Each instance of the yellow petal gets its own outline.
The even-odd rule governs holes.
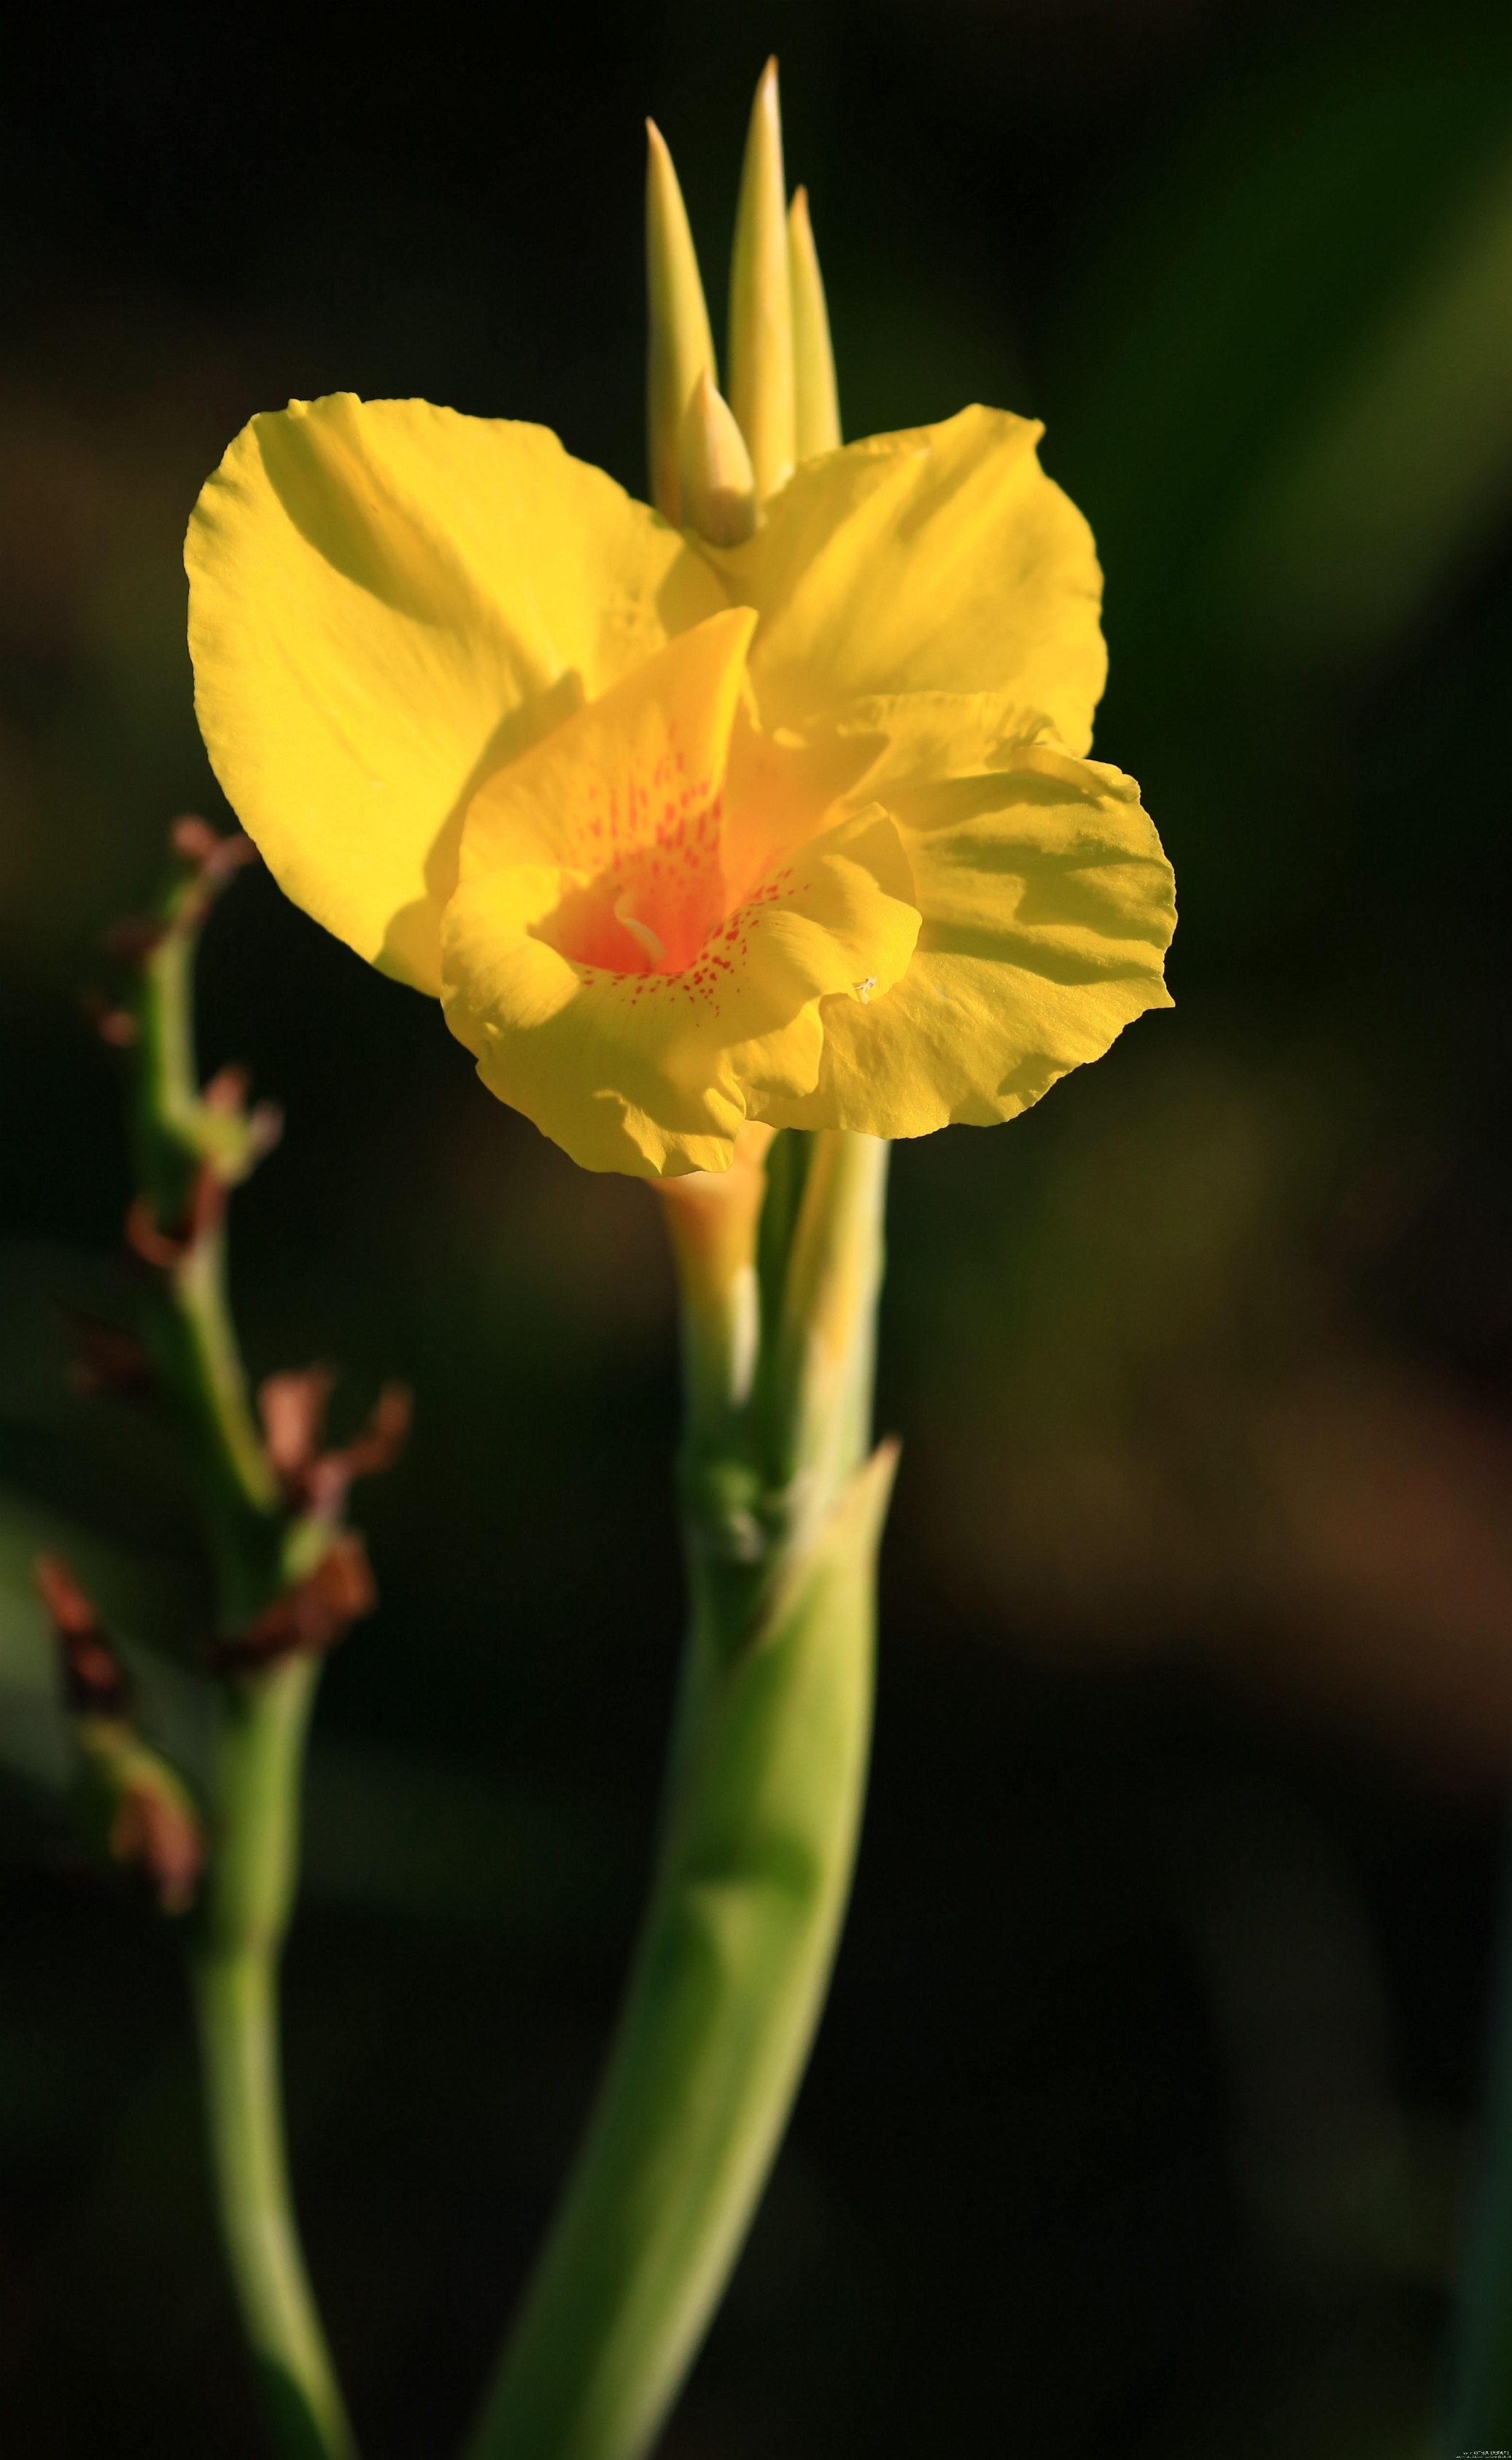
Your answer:
[[[1090,532],[1081,514],[1038,465],[1039,424],[976,407],[941,425],[871,438],[804,465],[767,507],[762,529],[745,545],[704,551],[735,599],[756,607],[763,618],[749,665],[766,729],[794,728],[861,696],[920,691],[1000,694],[1047,719],[1074,752],[1085,752],[1106,668],[1100,626],[1101,575]]]
[[[814,1094],[766,1111],[779,1124],[838,1126],[892,1137],[928,1134],[952,1120],[984,1124],[1014,1116],[1070,1069],[1101,1055],[1128,1022],[1146,1009],[1169,1005],[1161,965],[1175,923],[1171,875],[1133,782],[1101,764],[1077,760],[1052,743],[1024,746],[1012,768],[998,774],[894,789],[886,798],[899,828],[924,920],[914,960],[892,992],[863,1008],[849,1001],[824,1003],[825,1057]]]
[[[288,895],[365,957],[427,990],[439,989],[439,913],[453,885],[460,820],[481,779],[685,628],[726,603],[723,589],[674,532],[596,469],[571,458],[546,429],[472,418],[420,402],[367,403],[340,394],[252,420],[201,493],[186,541],[197,710],[214,769],[228,799]]]
[[[459,875],[465,882],[516,861],[547,861],[586,876],[700,832],[705,814],[718,818],[732,726],[756,618],[748,608],[727,608],[690,628],[484,783],[469,808],[462,834]]]
[[[903,974],[920,923],[898,832],[880,809],[850,816],[772,868],[715,922],[690,955],[665,946],[683,912],[662,877],[646,880],[646,855],[661,862],[684,816],[662,801],[667,750],[690,725],[696,680],[724,693],[685,775],[704,778],[701,762],[731,726],[727,674],[751,621],[728,614],[681,641],[595,709],[587,709],[485,790],[465,836],[465,875],[445,919],[445,1001],[450,1028],[475,1055],[479,1078],[587,1169],[662,1176],[727,1169],[738,1128],[770,1097],[798,1097],[813,1086],[824,1050],[820,999],[869,1000]],[[692,844],[706,844],[692,802]],[[595,872],[603,848],[611,868]]]

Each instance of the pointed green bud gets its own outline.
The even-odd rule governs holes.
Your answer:
[[[749,128],[737,217],[731,277],[728,362],[730,401],[749,450],[759,504],[783,485],[794,464],[793,335],[781,128],[776,62],[769,60],[758,87]]]
[[[706,367],[698,378],[682,420],[679,476],[683,526],[695,528],[710,544],[731,546],[751,536],[758,518],[751,458],[730,407],[716,389]]]
[[[792,200],[788,222],[794,361],[796,458],[800,460],[838,447],[842,439],[834,363],[825,290],[812,232],[806,188],[799,186]]]
[[[646,249],[649,320],[647,383],[647,424],[651,499],[674,525],[682,525],[678,475],[682,416],[702,371],[716,372],[713,343],[695,249],[678,179],[666,144],[653,122],[647,121]]]

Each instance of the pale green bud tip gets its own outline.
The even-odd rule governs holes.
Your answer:
[[[835,371],[825,290],[811,226],[806,188],[799,186],[792,200],[788,223],[792,311],[795,399],[795,448],[798,460],[837,448],[842,440]]]
[[[749,449],[759,500],[763,501],[784,483],[794,463],[793,338],[785,181],[776,61],[770,60],[760,80],[750,120],[738,209],[731,278],[729,339],[729,387],[731,403]]]
[[[682,417],[702,370],[715,370],[714,349],[697,258],[678,179],[668,148],[653,121],[647,120],[646,250],[648,299],[647,421],[651,500],[675,524],[682,520],[678,478]]]
[[[706,367],[698,377],[682,420],[679,477],[683,520],[713,545],[731,546],[751,536],[756,526],[757,501],[750,456],[732,411],[715,386]]]

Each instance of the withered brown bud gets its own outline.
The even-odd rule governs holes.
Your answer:
[[[86,992],[81,999],[85,1013],[101,1039],[109,1047],[121,1050],[133,1047],[139,1038],[139,1022],[131,1011],[108,1000],[103,993],[96,989]]]
[[[250,1071],[240,1063],[228,1063],[220,1068],[203,1086],[200,1096],[201,1101],[208,1110],[224,1114],[236,1113],[242,1107],[251,1084]]]
[[[125,1675],[109,1643],[97,1614],[61,1558],[44,1554],[35,1559],[34,1583],[51,1621],[63,1664],[67,1704],[74,1716],[111,1719],[123,1717],[128,1701]]]
[[[257,849],[244,835],[220,836],[200,817],[185,815],[174,821],[169,832],[170,846],[181,859],[199,866],[210,881],[218,884],[238,869],[258,861]]]
[[[198,1241],[212,1234],[224,1218],[227,1200],[227,1186],[211,1163],[203,1162],[197,1171],[183,1219],[172,1228],[160,1226],[145,1198],[135,1198],[126,1215],[123,1234],[130,1249],[156,1269],[168,1270],[178,1264]]]
[[[277,1476],[286,1487],[302,1478],[313,1461],[322,1437],[329,1394],[335,1379],[329,1368],[318,1366],[303,1370],[284,1370],[266,1377],[258,1395],[269,1460]]]
[[[172,1916],[187,1912],[194,1902],[206,1856],[200,1824],[181,1791],[161,1766],[138,1751],[123,1766],[108,1837],[108,1849],[115,1861],[138,1868],[151,1884],[162,1910]]]
[[[296,1653],[321,1654],[337,1644],[355,1622],[372,1611],[378,1598],[363,1541],[355,1532],[340,1532],[311,1574],[279,1599],[248,1627],[215,1644],[211,1661],[222,1672],[253,1671]]]
[[[273,1375],[261,1387],[259,1397],[270,1461],[292,1507],[334,1520],[341,1515],[350,1486],[357,1478],[378,1474],[391,1465],[403,1449],[411,1420],[412,1403],[409,1388],[396,1382],[384,1388],[367,1423],[348,1445],[327,1453],[318,1452],[333,1378],[328,1368],[319,1367]]]

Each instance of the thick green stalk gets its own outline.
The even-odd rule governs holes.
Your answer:
[[[775,2155],[822,2007],[851,1876],[870,1742],[876,1549],[894,1466],[890,1447],[864,1463],[887,1151],[872,1140],[828,1135],[814,1138],[786,1266],[790,1304],[763,1341],[781,1354],[747,1365],[756,1217],[732,1183],[746,1236],[673,1232],[684,1305],[689,1419],[682,1477],[693,1610],[659,1868],[606,2075],[570,2184],[472,2447],[472,2460],[638,2460],[655,2440],[721,2296]],[[741,1304],[721,1304],[738,1282]]]
[[[300,1782],[305,1731],[319,1673],[318,1661],[297,1655],[236,1685],[228,1696],[219,1749],[216,1797],[219,1824],[194,1962],[194,1981],[211,2146],[222,2233],[242,2318],[279,2449],[290,2460],[353,2460],[355,2449],[312,2297],[294,2223],[285,2159],[279,2074],[278,1968],[297,1876]]]

